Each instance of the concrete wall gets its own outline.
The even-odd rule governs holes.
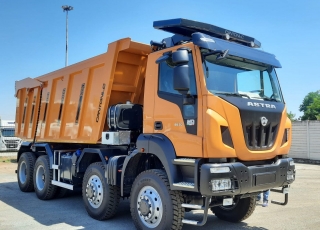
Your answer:
[[[290,157],[296,158],[300,158],[314,160],[320,160],[320,121],[296,121],[292,123],[292,145],[289,154]]]

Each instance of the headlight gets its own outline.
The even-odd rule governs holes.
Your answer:
[[[225,173],[230,172],[230,168],[228,167],[213,167],[211,168],[210,169],[210,173]]]
[[[295,161],[290,161],[289,164],[291,166],[295,165],[294,162]]]

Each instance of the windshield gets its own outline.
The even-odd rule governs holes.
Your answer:
[[[212,93],[218,95],[225,95],[236,96],[250,99],[276,101],[279,102],[283,101],[280,88],[274,68],[268,65],[229,55],[228,57],[217,60],[217,54],[210,54],[209,50],[204,49],[202,50],[203,58],[203,65],[205,76],[207,89]]]
[[[2,128],[1,131],[2,136],[7,137],[15,137],[15,129],[13,128]]]

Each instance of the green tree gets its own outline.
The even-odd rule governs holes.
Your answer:
[[[300,108],[299,110],[304,113],[302,117],[301,116],[301,120],[317,120],[317,116],[319,116],[320,114],[320,90],[317,91],[308,93],[303,100],[302,105],[301,103]]]
[[[287,113],[288,118],[292,121],[296,121],[298,119],[295,118],[296,114],[294,114],[290,111],[291,112]]]

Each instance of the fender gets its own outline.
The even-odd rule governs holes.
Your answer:
[[[53,159],[53,152],[49,144],[47,143],[35,143],[32,148],[32,142],[24,142],[22,143],[17,155],[17,161],[19,161],[19,159],[22,153],[27,152],[31,152],[35,153],[37,157],[41,155],[46,154],[49,156],[50,169],[52,169]],[[42,154],[40,151],[38,154],[37,149],[39,152],[40,148],[42,151],[44,148],[45,152],[45,153]]]
[[[124,176],[126,171],[126,168],[131,160],[136,157],[140,159],[142,152],[141,150],[144,149],[143,153],[149,153],[154,155],[158,157],[164,167],[168,177],[171,190],[175,181],[179,181],[181,175],[176,166],[172,164],[172,160],[176,159],[176,155],[175,150],[172,143],[169,138],[162,134],[140,134],[138,138],[136,143],[137,149],[127,156],[123,164],[121,179],[121,195],[123,195]]]
[[[30,152],[31,150],[31,142],[23,142],[20,147],[17,154],[17,162],[19,162],[20,156],[25,152]]]
[[[127,147],[123,146],[116,146],[118,147],[113,147],[100,149],[96,148],[84,148],[78,160],[77,161],[77,165],[76,169],[77,173],[81,172],[85,172],[85,171],[90,164],[94,162],[101,161],[104,165],[106,170],[107,168],[108,161],[111,157],[121,155],[126,155],[127,153]]]

